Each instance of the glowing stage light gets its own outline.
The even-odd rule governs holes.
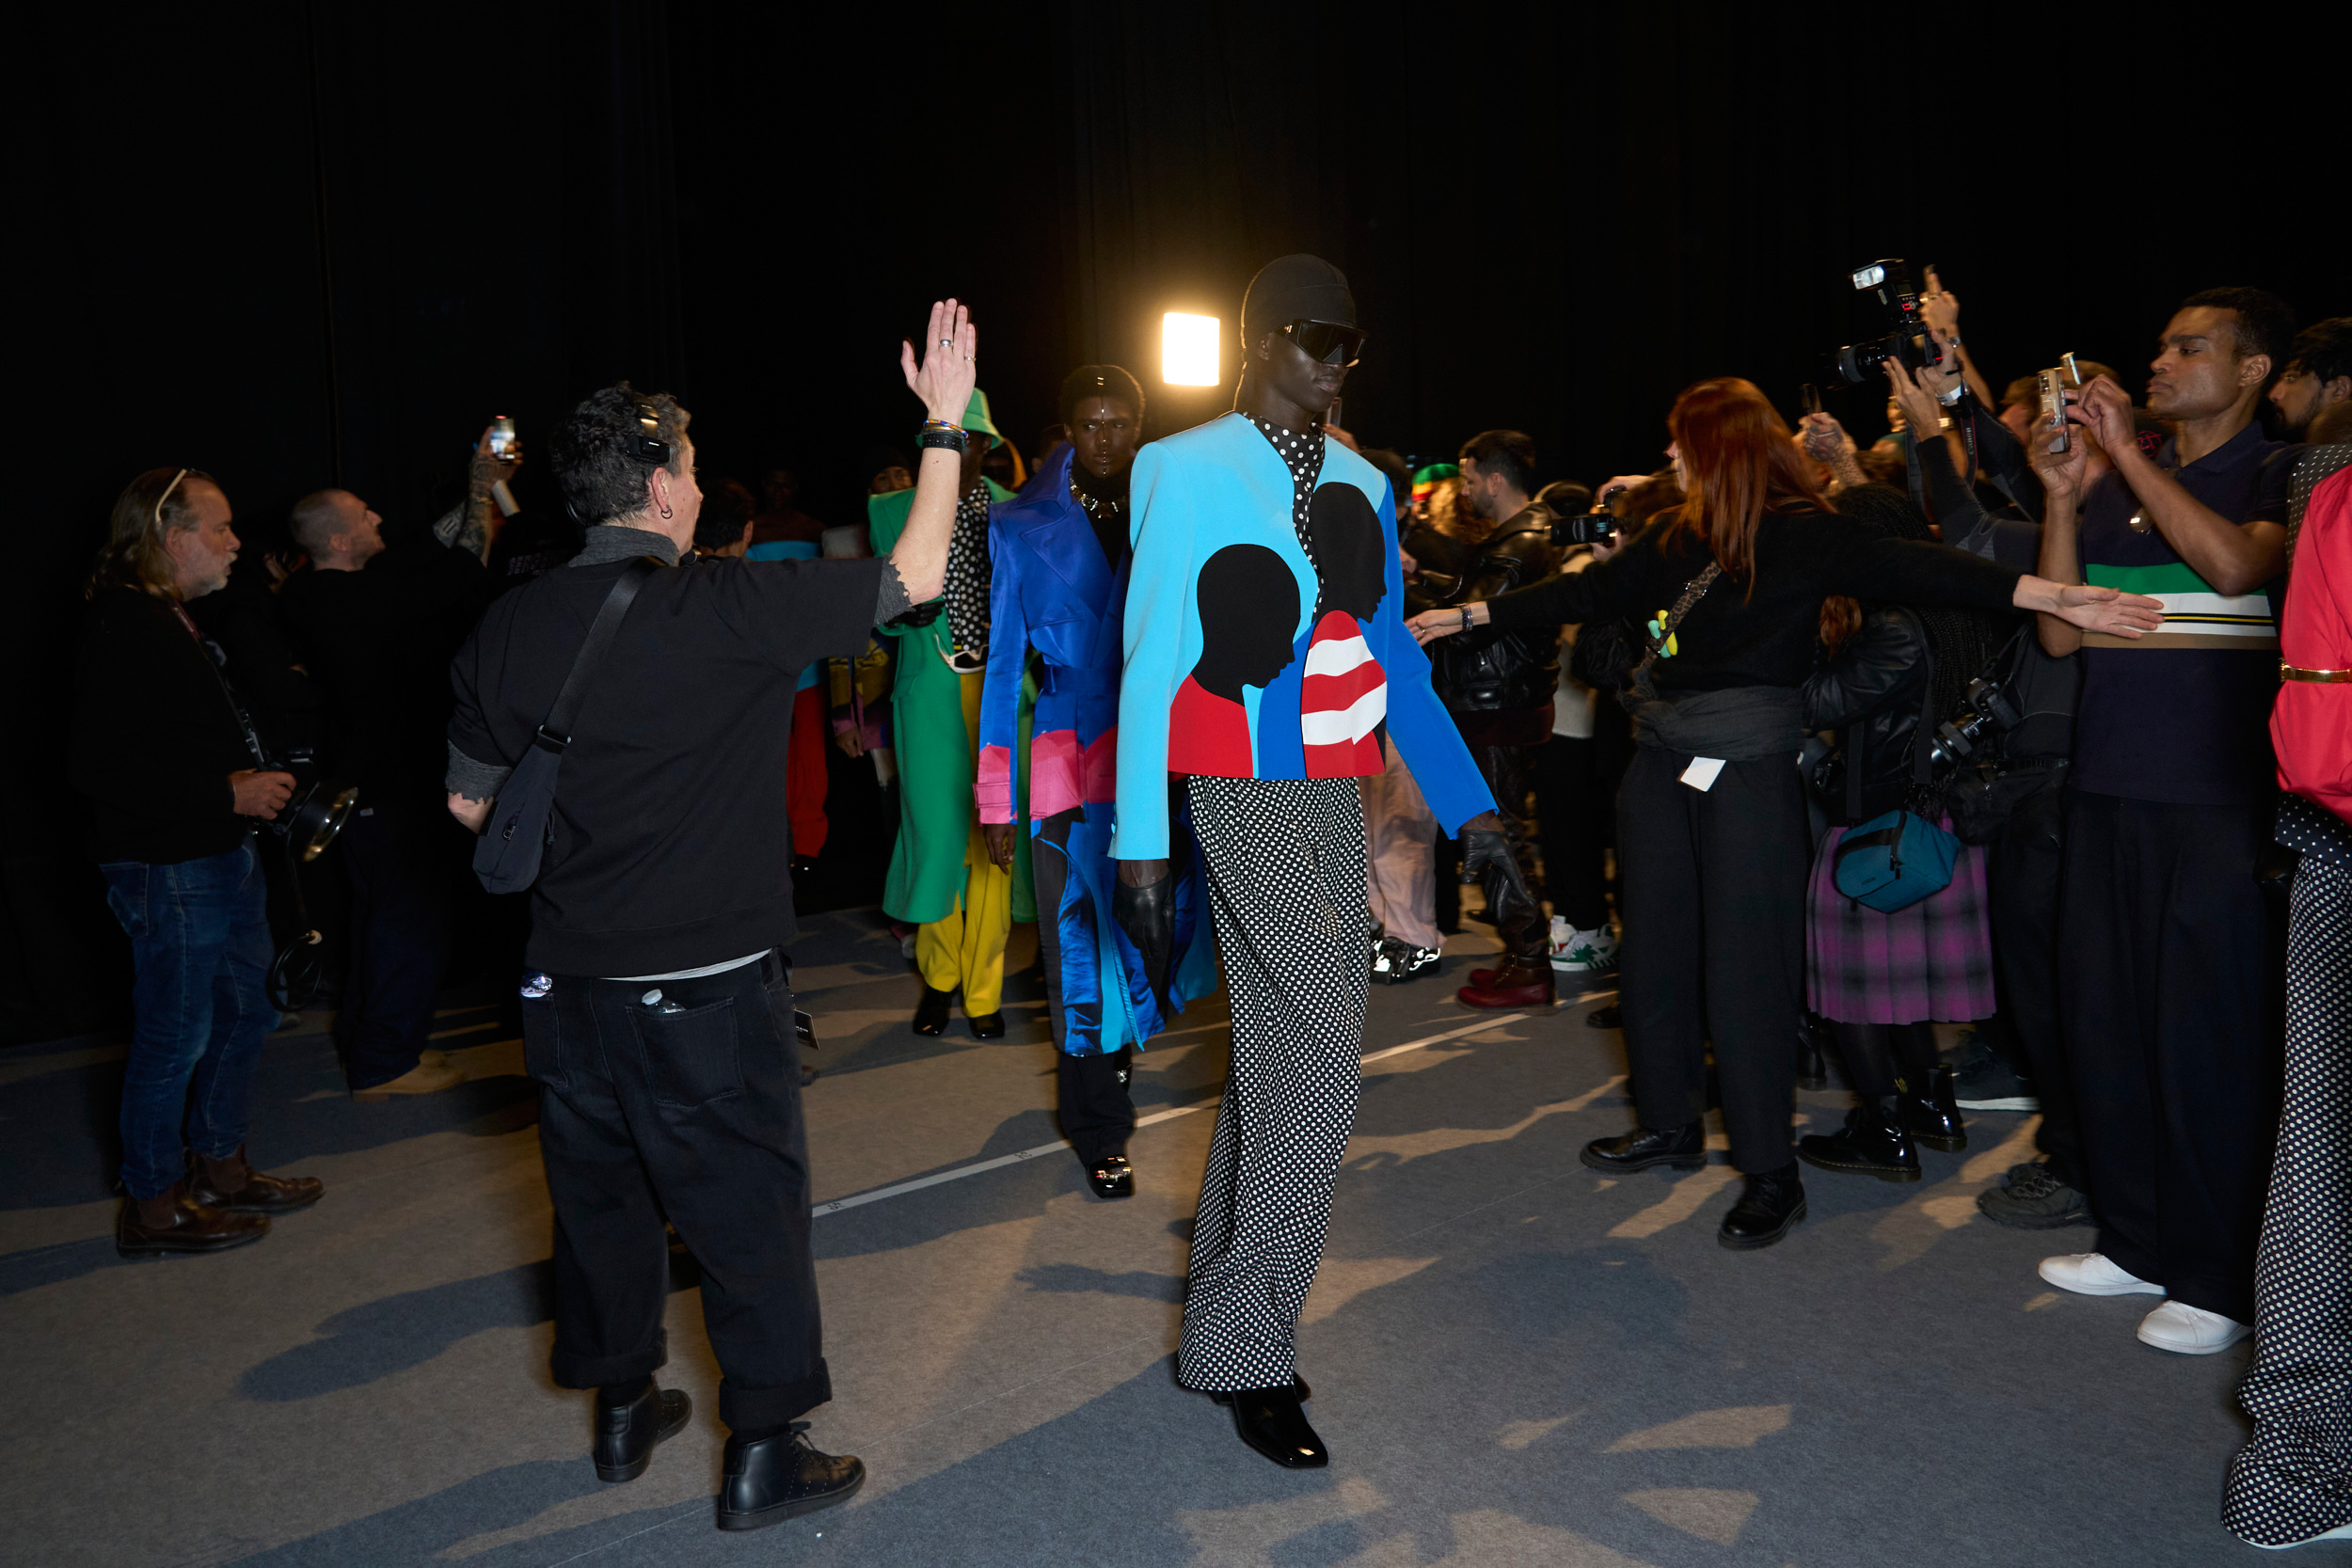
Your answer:
[[[1163,318],[1163,382],[1174,386],[1215,387],[1221,383],[1220,346],[1220,323],[1217,317],[1168,311]]]

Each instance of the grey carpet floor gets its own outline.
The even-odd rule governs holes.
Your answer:
[[[1605,1180],[1577,1164],[1578,1146],[1629,1123],[1619,1037],[1585,1025],[1593,1002],[1494,1026],[1452,1002],[1452,981],[1375,990],[1366,1052],[1449,1037],[1373,1061],[1300,1349],[1333,1466],[1288,1474],[1242,1448],[1222,1411],[1171,1382],[1186,1232],[1225,1053],[1222,1005],[1202,1003],[1139,1062],[1140,1131],[1135,1201],[1097,1203],[1061,1150],[835,1210],[824,1205],[1053,1144],[1053,1062],[1035,969],[1011,985],[1008,1038],[920,1040],[905,1030],[916,987],[870,914],[815,919],[794,956],[824,1044],[807,1106],[821,1202],[816,1233],[836,1401],[815,1415],[819,1445],[863,1455],[872,1479],[854,1505],[744,1537],[710,1527],[723,1435],[691,1259],[675,1259],[667,1380],[694,1396],[698,1418],[635,1484],[601,1486],[589,1467],[587,1402],[548,1384],[548,1216],[521,1054],[486,1010],[448,1016],[442,1040],[475,1080],[430,1101],[359,1106],[342,1094],[323,1015],[273,1037],[262,1065],[253,1151],[267,1165],[324,1177],[329,1196],[256,1246],[215,1259],[126,1265],[111,1253],[110,1122],[119,1050],[29,1048],[0,1058],[0,1334],[8,1396],[0,1562],[74,1568],[462,1563],[483,1568],[720,1563],[1392,1566],[1418,1563],[1836,1568],[1860,1561],[2135,1568],[2265,1561],[2217,1527],[2218,1485],[2245,1428],[2232,1397],[2246,1356],[2170,1357],[2133,1339],[2146,1300],[2067,1297],[2035,1277],[2040,1256],[2090,1245],[2089,1230],[2020,1235],[1981,1220],[1972,1196],[2030,1149],[2029,1118],[1989,1114],[1914,1187],[1810,1176],[1811,1220],[1779,1248],[1740,1256],[1715,1244],[1730,1170]],[[1833,1125],[1842,1096],[1802,1095],[1799,1120]],[[2319,1546],[2291,1560],[2345,1562],[2352,1551]],[[1490,941],[1456,940],[1451,973]]]

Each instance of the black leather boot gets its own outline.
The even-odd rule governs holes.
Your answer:
[[[935,1037],[944,1035],[950,1014],[950,1005],[955,991],[935,990],[925,984],[912,1024],[912,1031],[917,1035]]]
[[[814,1449],[805,1438],[808,1423],[796,1421],[784,1430],[758,1436],[731,1435],[725,1449],[723,1487],[719,1499],[718,1525],[723,1531],[743,1531],[760,1528],[845,1501],[860,1490],[866,1474],[862,1462],[854,1456],[831,1456]]]
[[[1950,1064],[1940,1062],[1928,1070],[1925,1085],[1915,1085],[1909,1074],[1901,1083],[1899,1098],[1901,1125],[1915,1142],[1945,1152],[1964,1151],[1968,1146],[1965,1126],[1957,1105],[1954,1069]]]
[[[596,1429],[593,1455],[598,1479],[610,1482],[625,1482],[639,1478],[648,1466],[654,1447],[681,1432],[691,1416],[691,1397],[682,1391],[659,1389],[648,1377],[642,1394],[628,1402],[608,1403],[600,1392],[596,1404]]]
[[[1232,1408],[1237,1433],[1249,1447],[1281,1466],[1297,1469],[1326,1467],[1329,1462],[1328,1452],[1303,1412],[1304,1385],[1295,1377],[1290,1385],[1275,1388],[1215,1393],[1212,1399]]]
[[[1107,1200],[1133,1197],[1135,1190],[1133,1169],[1123,1153],[1102,1157],[1088,1165],[1089,1186],[1098,1197]]]
[[[1672,1129],[1639,1128],[1618,1138],[1595,1140],[1584,1147],[1579,1158],[1586,1167],[1613,1175],[1628,1174],[1664,1164],[1677,1170],[1695,1171],[1706,1164],[1704,1123],[1696,1120],[1683,1127]]]
[[[1805,1216],[1806,1205],[1798,1165],[1793,1162],[1772,1172],[1744,1175],[1744,1191],[1724,1220],[1718,1238],[1721,1244],[1734,1250],[1757,1250],[1776,1243]]]
[[[1847,1116],[1843,1130],[1837,1133],[1806,1135],[1798,1141],[1798,1155],[1805,1163],[1826,1170],[1870,1175],[1894,1183],[1920,1180],[1921,1172],[1917,1154],[1902,1128],[1893,1097],[1866,1096]]]

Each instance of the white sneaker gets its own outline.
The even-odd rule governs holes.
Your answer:
[[[2168,1301],[2143,1318],[2137,1331],[2139,1341],[2169,1352],[2185,1354],[2209,1354],[2222,1351],[2251,1334],[2250,1326],[2210,1311],[2175,1301]]]
[[[2107,1296],[2134,1293],[2165,1294],[2164,1287],[2133,1276],[2099,1253],[2089,1253],[2044,1258],[2037,1271],[2043,1280],[2068,1291],[2088,1295]]]
[[[1576,930],[1564,917],[1554,916],[1551,921],[1549,948],[1550,964],[1555,972],[1588,975],[1613,973],[1618,965],[1618,939],[1605,927],[1591,931]]]

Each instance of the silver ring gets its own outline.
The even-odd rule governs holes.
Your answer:
[[[944,347],[952,347],[952,340],[944,338],[939,341],[939,346]]]

